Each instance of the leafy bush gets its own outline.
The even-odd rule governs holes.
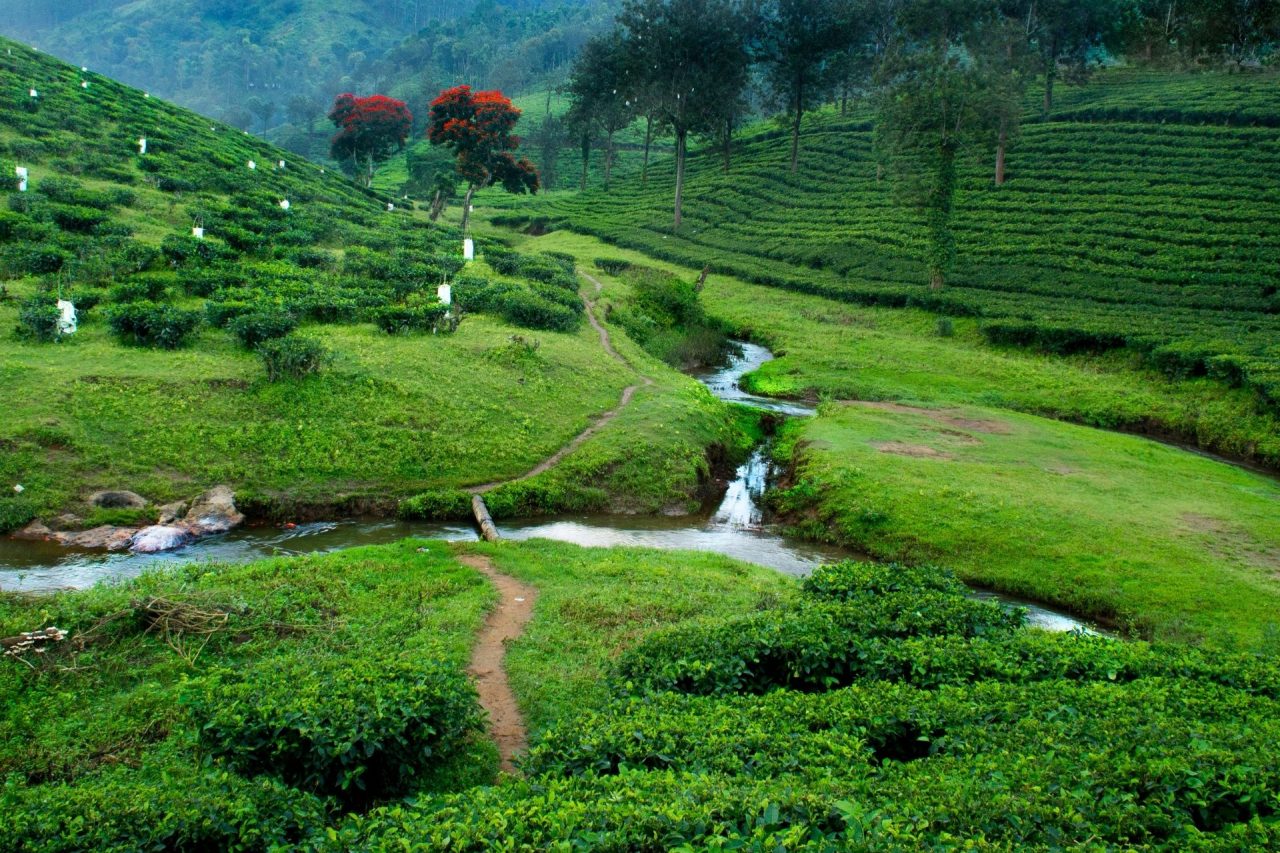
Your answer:
[[[324,345],[317,340],[289,335],[266,340],[257,345],[257,350],[262,360],[269,381],[274,382],[284,379],[300,379],[318,372],[329,362],[331,357]]]
[[[166,349],[177,349],[184,345],[200,323],[202,313],[147,301],[140,301],[113,306],[108,312],[107,321],[112,331],[125,343],[138,346],[148,346]]]
[[[595,266],[603,272],[610,275],[618,275],[630,267],[631,263],[623,259],[613,258],[595,258],[593,262]]]
[[[240,314],[226,322],[226,328],[245,348],[253,349],[266,341],[283,337],[296,329],[298,325],[298,319],[289,311],[279,308],[270,308]]]
[[[481,719],[474,689],[463,673],[418,652],[412,660],[363,659],[346,656],[310,656],[272,661],[244,673],[221,671],[208,676],[186,699],[199,726],[202,748],[248,775],[268,774],[296,788],[339,798],[350,808],[410,793],[479,727]]]
[[[19,337],[40,342],[53,342],[60,338],[59,330],[60,312],[56,304],[56,300],[49,296],[35,296],[20,304],[18,315],[18,324],[15,331]]]
[[[424,492],[401,501],[398,508],[398,515],[404,519],[443,520],[458,520],[471,518],[471,495],[465,491],[454,489],[438,489]]]
[[[506,293],[499,301],[497,307],[503,319],[515,325],[531,328],[559,331],[574,331],[579,327],[581,320],[581,310],[577,311],[549,300],[532,292],[524,290],[513,290]]]
[[[445,316],[449,311],[449,307],[438,302],[403,305],[390,305],[378,308],[370,312],[371,319],[377,327],[388,334],[399,334],[411,331],[422,331],[439,329]]]
[[[0,535],[24,526],[36,517],[35,505],[27,498],[19,496],[0,496]]]

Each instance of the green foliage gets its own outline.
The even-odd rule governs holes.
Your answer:
[[[18,325],[14,332],[20,337],[38,342],[52,342],[60,339],[59,326],[61,314],[54,299],[48,295],[37,295],[23,302],[19,308],[18,317]]]
[[[113,333],[124,343],[136,346],[147,346],[165,349],[176,349],[182,347],[199,325],[202,318],[201,312],[185,310],[172,306],[146,301],[140,301],[115,305],[108,312],[107,321]]]
[[[375,309],[371,313],[374,324],[386,334],[401,334],[413,331],[439,330],[445,317],[450,310],[448,306],[438,302],[430,303],[420,302],[416,304],[404,305],[389,305]]]
[[[264,342],[284,337],[296,329],[298,325],[298,319],[290,312],[280,307],[243,313],[226,322],[226,329],[247,349],[256,349]]]
[[[723,363],[731,349],[727,326],[708,317],[701,303],[697,286],[686,279],[650,268],[627,264],[614,274],[630,287],[630,295],[618,304],[610,305],[608,319],[619,325],[649,353],[674,366],[687,369]]]
[[[431,769],[443,763],[481,723],[474,690],[459,670],[440,661],[431,649],[419,649],[412,660],[354,661],[339,654],[308,655],[302,658],[282,658],[244,672],[221,671],[210,674],[186,698],[200,733],[201,747],[247,776],[270,775],[295,788],[337,798],[350,808],[404,795],[422,786]]]
[[[147,508],[120,508],[95,507],[84,519],[82,526],[86,529],[104,525],[127,527],[134,526],[143,526],[155,519],[155,511]]]
[[[623,259],[622,258],[595,258],[593,262],[595,266],[603,272],[609,275],[619,275],[631,265],[630,262]]]
[[[459,520],[471,518],[471,495],[466,491],[455,489],[440,489],[427,491],[401,501],[398,508],[399,517],[407,519],[438,520]]]
[[[35,518],[36,514],[36,507],[29,499],[19,496],[0,496],[0,533],[5,533],[22,527]]]
[[[320,372],[331,360],[331,355],[322,342],[311,338],[287,334],[283,336],[270,338],[258,343],[255,347],[262,361],[269,382],[277,382],[287,379],[298,380]]]

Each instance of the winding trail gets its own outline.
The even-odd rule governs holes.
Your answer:
[[[489,731],[499,750],[501,771],[510,774],[518,773],[513,759],[527,748],[527,731],[503,664],[506,643],[521,636],[531,616],[538,593],[536,589],[496,570],[489,557],[473,554],[458,555],[459,562],[480,572],[495,586],[499,593],[499,604],[487,617],[474,648],[467,672],[475,679],[480,703],[489,715]]]
[[[615,350],[607,330],[595,316],[595,302],[580,294],[588,321],[599,335],[601,347],[609,357],[626,367],[639,377],[641,382],[624,387],[618,405],[602,414],[590,425],[552,455],[527,472],[515,478],[468,487],[464,490],[471,494],[482,494],[508,482],[516,482],[534,477],[547,471],[556,465],[602,428],[609,424],[631,401],[637,389],[655,384],[652,379],[642,374]],[[597,296],[602,292],[603,284],[592,275],[579,271],[580,275],[594,286]]]

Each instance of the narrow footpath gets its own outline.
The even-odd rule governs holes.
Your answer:
[[[552,455],[527,472],[511,480],[497,481],[466,488],[469,494],[482,494],[508,482],[514,482],[531,478],[546,472],[556,465],[593,435],[612,421],[628,405],[639,388],[654,385],[653,380],[647,376],[642,375],[624,358],[613,347],[608,331],[595,316],[595,302],[580,294],[588,321],[598,334],[602,348],[609,357],[636,373],[641,381],[624,388],[618,405],[604,413],[590,425]],[[603,284],[590,274],[579,271],[580,275],[595,286],[597,297],[602,291]]]
[[[516,774],[514,758],[527,748],[527,731],[503,664],[506,644],[522,635],[532,615],[538,590],[497,571],[490,559],[483,555],[463,554],[458,557],[460,562],[484,575],[499,591],[499,602],[487,618],[473,650],[468,672],[476,681],[480,704],[488,712],[490,733],[499,750],[501,772]]]

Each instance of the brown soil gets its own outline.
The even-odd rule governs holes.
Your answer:
[[[603,414],[562,448],[526,473],[511,480],[493,482],[467,488],[466,491],[472,494],[482,494],[506,483],[532,478],[545,472],[556,465],[594,434],[613,420],[631,401],[636,391],[643,386],[653,386],[653,380],[646,376],[640,375],[640,383],[626,387],[623,391],[618,405]],[[608,332],[595,316],[595,303],[582,295],[588,321],[598,334],[602,348],[614,360],[638,373],[613,347]],[[579,273],[593,285],[598,295],[602,289],[602,284],[594,277],[584,272]]]
[[[955,410],[925,408],[884,401],[851,401],[852,405],[884,411],[924,416],[936,422],[958,429],[992,434],[1005,435],[1013,433],[1009,423],[997,420],[970,418],[955,414]]]
[[[488,714],[490,733],[499,750],[501,772],[516,774],[514,758],[527,748],[527,731],[503,664],[507,642],[520,637],[533,612],[538,590],[497,571],[488,556],[464,554],[458,557],[460,562],[480,572],[494,584],[500,595],[499,604],[488,616],[473,651],[468,671],[476,680],[480,703]]]
[[[1213,555],[1221,559],[1244,564],[1252,568],[1266,572],[1275,577],[1280,577],[1280,547],[1261,541],[1246,529],[1224,520],[1196,513],[1183,513],[1181,519],[1187,531],[1198,534],[1204,534],[1209,537],[1208,548]]]
[[[904,456],[919,458],[948,459],[955,459],[953,455],[928,446],[895,442],[876,442],[872,446],[881,452]]]

